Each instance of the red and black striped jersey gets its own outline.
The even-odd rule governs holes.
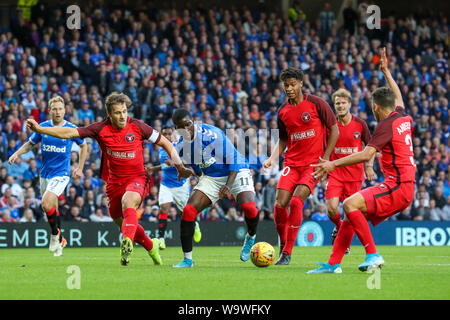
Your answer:
[[[304,98],[296,107],[287,102],[280,107],[278,113],[278,118],[279,138],[287,142],[287,150],[284,157],[284,166],[289,166],[293,167],[306,166],[317,163],[325,151],[327,134],[327,128],[331,128],[336,122],[336,118],[331,108],[327,102],[321,98],[313,95],[305,94]]]
[[[107,182],[115,182],[131,178],[136,176],[145,174],[143,151],[143,145],[146,139],[155,144],[160,140],[161,134],[143,122],[133,118],[128,118],[126,126],[121,129],[114,127],[109,117],[102,121],[94,123],[86,127],[77,128],[81,138],[88,137],[96,139],[102,152],[102,167],[101,178]]]
[[[361,152],[363,149],[363,145],[367,145],[371,137],[369,129],[365,121],[355,116],[352,116],[352,120],[346,125],[342,125],[338,120],[339,136],[330,158],[331,161],[345,157],[354,153]],[[343,181],[362,181],[365,179],[364,172],[364,163],[359,163],[354,165],[336,168],[336,169],[329,173],[329,176],[333,176]]]
[[[414,160],[413,147],[412,118],[404,112],[404,107],[396,107],[395,111],[390,114],[387,118],[379,123],[368,145],[377,149],[382,155],[380,163],[382,171],[386,179],[394,180],[398,182],[415,182],[416,165]]]

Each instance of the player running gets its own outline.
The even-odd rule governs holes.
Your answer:
[[[221,129],[205,124],[194,124],[191,114],[185,109],[177,109],[173,114],[172,118],[176,129],[182,136],[177,144],[177,149],[185,162],[191,165],[197,174],[201,174],[199,181],[190,196],[188,202],[183,211],[180,227],[181,242],[184,255],[183,261],[173,266],[178,268],[193,267],[192,250],[192,240],[194,233],[194,222],[199,212],[210,206],[220,199],[226,197],[234,196],[237,202],[242,208],[248,229],[240,255],[242,261],[249,261],[250,250],[255,241],[258,218],[258,212],[255,202],[255,192],[251,173],[246,159],[237,150]]]
[[[315,177],[320,178],[337,168],[367,161],[373,157],[377,151],[382,152],[381,166],[385,179],[380,185],[364,189],[346,199],[343,204],[344,212],[344,220],[340,228],[329,260],[317,269],[309,271],[308,273],[341,273],[340,263],[346,250],[350,245],[354,232],[366,250],[366,260],[358,266],[360,271],[367,271],[371,269],[381,267],[385,262],[376,249],[367,219],[375,226],[389,217],[407,208],[413,202],[415,186],[415,175],[416,169],[413,152],[412,137],[412,118],[405,113],[405,109],[400,91],[388,68],[385,47],[381,51],[380,68],[389,86],[376,89],[372,94],[372,110],[378,124],[373,136],[364,150],[346,157],[332,161],[321,161],[316,167]]]
[[[177,177],[178,173],[174,165],[174,161],[170,159],[166,151],[162,147],[159,150],[159,157],[160,165],[156,166],[147,166],[146,168],[148,173],[161,170],[162,174],[158,198],[160,209],[158,216],[158,229],[160,244],[160,249],[164,250],[166,246],[164,236],[167,226],[168,213],[173,202],[180,212],[182,212],[188,200],[190,192],[190,184],[188,179],[182,178],[178,181]],[[161,131],[161,134],[174,144],[174,131],[172,127],[164,126]],[[195,242],[199,242],[201,238],[201,233],[198,222],[196,222],[194,237]]]
[[[281,72],[280,77],[288,100],[279,108],[278,117],[279,139],[272,154],[262,165],[265,170],[269,169],[278,159],[287,147],[286,153],[284,157],[284,167],[278,183],[274,211],[274,218],[278,234],[280,238],[280,256],[276,265],[289,265],[293,247],[302,222],[304,202],[313,191],[319,180],[313,179],[312,174],[315,169],[309,165],[318,163],[320,158],[325,159],[329,158],[339,136],[339,131],[334,113],[328,103],[321,98],[308,94],[303,94],[301,88],[303,84],[303,71],[293,68],[287,68]],[[330,131],[327,139],[327,129]],[[290,204],[290,214],[287,208]]]
[[[73,141],[80,146],[79,166],[72,173],[72,177],[81,177],[87,155],[87,145],[84,139],[79,138],[75,138],[60,139],[44,134],[33,132],[28,141],[21,146],[8,160],[9,164],[13,164],[17,158],[31,150],[36,144],[41,143],[42,163],[40,170],[40,192],[42,196],[42,200],[41,205],[46,215],[51,228],[51,233],[49,247],[49,251],[54,252],[54,256],[61,256],[63,250],[67,243],[61,232],[61,220],[58,208],[58,198],[64,191],[70,180],[70,168],[72,145]],[[49,100],[49,112],[51,119],[40,124],[41,127],[48,128],[57,127],[75,129],[75,125],[65,120],[65,108],[64,99],[58,95]]]
[[[128,117],[128,108],[131,104],[131,100],[124,94],[113,92],[106,99],[105,103],[108,117],[102,121],[94,123],[84,128],[56,127],[46,127],[40,126],[32,119],[27,120],[27,127],[41,134],[54,136],[63,139],[81,138],[90,137],[96,139],[102,152],[102,179],[107,182],[106,193],[109,199],[109,208],[111,217],[122,231],[123,237],[121,244],[121,265],[128,265],[133,249],[134,240],[145,248],[155,264],[158,265],[162,263],[159,253],[159,246],[158,239],[151,240],[145,233],[143,227],[138,224],[136,210],[148,193],[149,189],[148,183],[149,179],[144,167],[143,150],[143,144],[148,140],[164,148],[174,161],[180,177],[189,177],[193,172],[191,168],[185,168],[172,144],[156,130],[139,120]]]
[[[326,204],[328,217],[335,225],[332,235],[332,243],[334,243],[335,238],[342,222],[338,207],[340,202],[357,192],[361,190],[362,184],[365,178],[364,171],[368,181],[372,181],[374,177],[373,163],[374,157],[364,164],[362,163],[336,169],[329,174],[325,193]],[[367,144],[371,136],[366,122],[355,116],[350,113],[351,103],[351,93],[345,89],[340,88],[332,96],[338,122],[339,136],[334,149],[330,157],[330,161],[342,158],[354,153],[362,151],[364,146]],[[350,253],[349,248],[345,253]]]

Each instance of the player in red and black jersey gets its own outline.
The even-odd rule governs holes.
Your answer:
[[[151,127],[139,120],[128,117],[128,108],[131,104],[131,100],[126,95],[113,92],[106,99],[105,103],[108,116],[104,121],[94,123],[84,128],[56,127],[40,127],[35,120],[27,120],[27,127],[33,131],[63,139],[80,138],[90,137],[96,139],[102,152],[102,179],[107,182],[106,191],[109,201],[109,211],[112,218],[122,231],[123,237],[121,244],[121,265],[128,265],[130,256],[133,250],[133,240],[142,245],[148,252],[155,264],[161,264],[158,239],[151,240],[145,233],[143,227],[139,225],[136,211],[149,191],[149,178],[144,167],[143,143],[147,140],[164,148],[173,161],[180,177],[186,178],[195,173],[191,169],[184,166],[171,142]]]
[[[279,108],[278,115],[279,139],[271,156],[263,164],[264,169],[269,169],[285,150],[283,171],[277,186],[276,201],[274,207],[274,218],[280,239],[280,257],[276,265],[289,265],[293,247],[302,221],[304,202],[313,191],[318,181],[311,176],[315,169],[309,165],[318,163],[320,158],[328,160],[339,136],[339,132],[336,122],[336,118],[331,108],[326,101],[316,96],[302,93],[303,73],[300,69],[289,68],[282,71],[280,75],[288,100]],[[290,212],[286,209],[290,205]],[[327,138],[327,130],[329,130],[329,134]]]
[[[332,235],[332,243],[334,243],[335,238],[342,222],[340,213],[338,209],[339,203],[355,193],[361,190],[362,184],[366,177],[368,181],[372,181],[374,177],[373,164],[374,157],[367,162],[339,168],[329,173],[326,186],[325,195],[328,216],[335,225]],[[342,88],[333,93],[332,98],[338,122],[339,134],[339,138],[331,155],[330,160],[334,160],[342,158],[363,150],[370,140],[371,136],[366,122],[350,113],[351,103],[351,93],[347,90]]]
[[[373,157],[377,151],[382,153],[381,165],[385,180],[379,185],[367,188],[351,196],[344,201],[344,220],[337,235],[329,261],[317,269],[309,271],[309,273],[341,273],[340,263],[346,250],[350,245],[354,233],[356,233],[366,252],[366,260],[359,266],[359,270],[364,271],[380,267],[384,264],[384,260],[377,252],[367,219],[375,226],[389,217],[405,209],[410,205],[414,198],[416,165],[413,157],[412,132],[412,118],[406,114],[400,91],[389,70],[385,49],[381,51],[380,69],[383,73],[389,86],[376,89],[372,94],[372,110],[376,119],[379,123],[370,141],[363,151],[356,153],[344,158],[331,161],[323,161],[316,165],[315,177],[320,179],[336,168],[355,164],[367,161]]]

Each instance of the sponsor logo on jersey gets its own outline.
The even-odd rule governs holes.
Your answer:
[[[409,122],[404,122],[402,123],[401,123],[397,129],[397,130],[399,134],[400,135],[406,131],[410,131],[411,129],[411,123]]]
[[[107,154],[113,158],[120,159],[133,159],[136,157],[135,152],[136,151],[113,151],[109,149],[107,149]]]
[[[135,137],[133,133],[128,133],[127,135],[126,133],[125,140],[130,143],[134,141],[135,139]]]
[[[302,117],[301,117],[304,122],[308,122],[311,118],[310,114],[308,112],[304,112],[302,115]]]
[[[340,154],[341,155],[348,155],[359,152],[358,151],[358,147],[335,147],[334,151],[336,155]]]
[[[42,148],[43,151],[46,152],[64,153],[66,153],[66,146],[62,147],[57,147],[54,145],[43,145]]]
[[[310,129],[310,130],[294,133],[292,133],[290,137],[291,139],[291,141],[296,141],[310,138],[315,137],[315,131],[314,129]]]
[[[361,133],[359,132],[354,132],[353,135],[354,139],[359,139],[361,137]]]

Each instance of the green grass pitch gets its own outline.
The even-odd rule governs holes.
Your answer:
[[[295,247],[290,266],[271,266],[267,268],[257,268],[249,261],[244,263],[239,260],[240,247],[194,247],[194,269],[176,269],[171,267],[182,260],[182,252],[180,247],[170,247],[161,252],[164,265],[155,267],[142,247],[135,247],[130,265],[126,267],[120,266],[119,248],[65,248],[63,257],[55,257],[46,249],[0,249],[0,299],[135,299],[158,300],[248,300],[361,299],[450,299],[450,247],[409,247],[379,246],[378,250],[385,259],[385,265],[379,274],[379,281],[375,283],[375,274],[361,273],[356,267],[364,260],[365,255],[362,246],[354,246],[350,256],[343,257],[342,274],[305,274],[309,270],[315,268],[315,261],[326,261],[332,247]],[[80,289],[69,289],[67,284],[76,273],[68,273],[68,267],[73,265],[79,268]],[[368,289],[368,282],[380,288]]]

